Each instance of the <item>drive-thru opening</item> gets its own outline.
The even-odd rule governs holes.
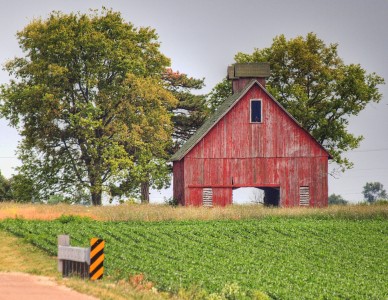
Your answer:
[[[238,188],[233,188],[233,204],[262,204],[266,206],[279,206],[280,202],[280,187],[240,187]]]

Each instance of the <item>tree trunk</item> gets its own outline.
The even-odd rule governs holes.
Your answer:
[[[101,168],[99,168],[99,164],[97,162],[93,165],[89,165],[88,169],[88,173],[90,185],[89,189],[91,194],[92,204],[94,206],[100,206],[102,203],[102,182],[100,172],[97,171]]]
[[[148,204],[150,199],[149,198],[149,183],[148,181],[146,182],[141,182],[141,203],[144,204]]]
[[[102,192],[100,191],[96,191],[98,192],[92,192],[92,196],[91,194],[92,199],[92,203],[94,206],[98,206],[102,204]]]

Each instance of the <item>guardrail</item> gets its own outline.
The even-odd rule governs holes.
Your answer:
[[[58,271],[61,272],[63,277],[67,277],[75,275],[84,279],[89,277],[91,280],[102,279],[104,270],[103,264],[104,258],[104,249],[105,243],[102,239],[92,238],[90,242],[91,247],[89,248],[74,247],[70,246],[70,235],[58,235]]]

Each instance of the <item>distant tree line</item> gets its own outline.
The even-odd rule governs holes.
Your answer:
[[[383,185],[379,182],[368,182],[364,185],[362,193],[366,202],[372,204],[381,201],[386,201],[388,200],[388,196],[386,190],[385,190]],[[348,200],[347,202],[341,195],[331,194],[328,199],[329,206],[330,205],[344,205],[348,204]]]
[[[331,194],[328,199],[328,204],[331,205],[347,205],[348,203],[341,195]]]

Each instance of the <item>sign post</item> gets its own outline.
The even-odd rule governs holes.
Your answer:
[[[104,269],[103,265],[104,257],[104,248],[105,244],[104,240],[96,238],[92,238],[90,242],[91,247],[90,250],[90,279],[93,280],[101,279],[103,276]]]

